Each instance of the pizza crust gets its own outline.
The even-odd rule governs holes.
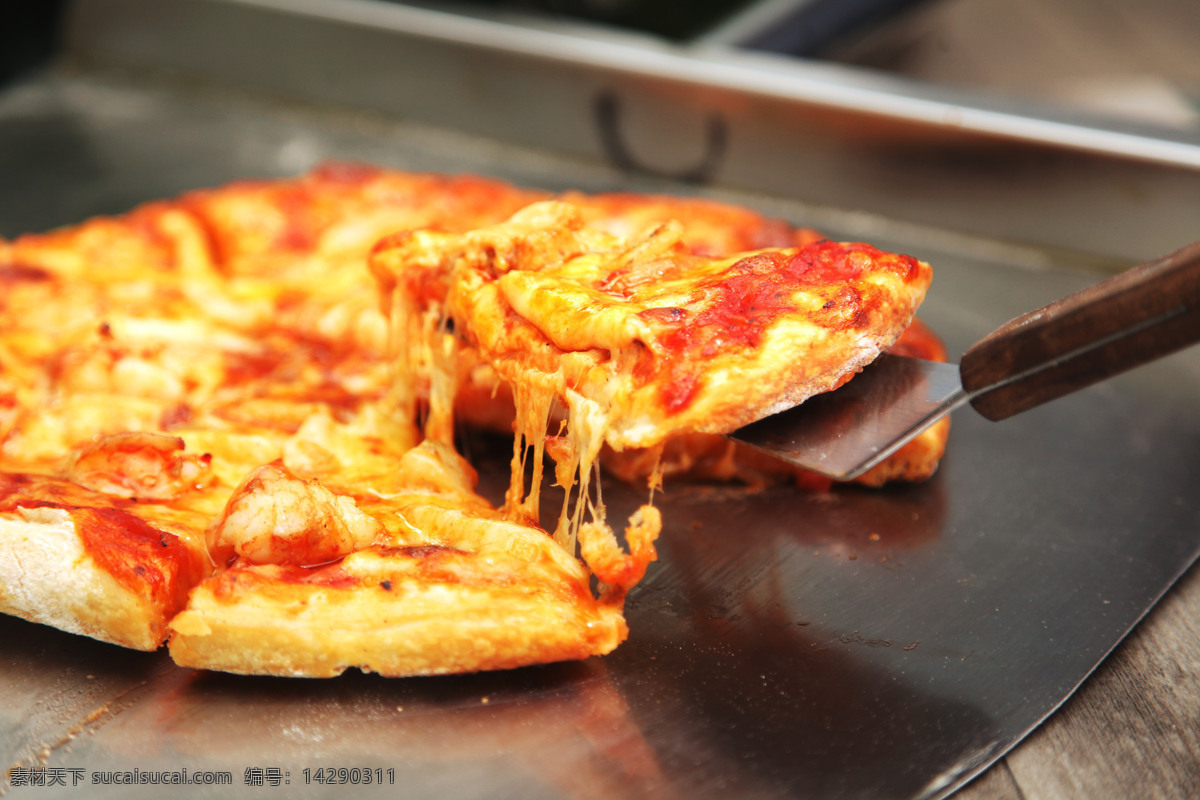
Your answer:
[[[34,622],[134,649],[152,651],[160,647],[167,637],[167,621],[174,609],[160,608],[148,598],[123,586],[86,552],[69,512],[64,509],[34,508],[0,516],[0,611]]]
[[[248,674],[317,677],[333,677],[352,667],[386,676],[429,675],[511,668],[524,665],[581,659],[610,652],[628,633],[618,608],[593,603],[588,613],[581,613],[580,596],[563,597],[535,582],[501,587],[468,586],[411,579],[404,568],[414,556],[361,550],[349,557],[331,584],[289,581],[282,568],[246,565],[233,568],[193,591],[188,607],[171,622],[170,656],[182,666]]]

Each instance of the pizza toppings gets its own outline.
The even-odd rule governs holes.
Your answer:
[[[180,437],[152,432],[136,432],[103,436],[81,449],[70,466],[68,474],[75,483],[111,496],[150,501],[168,501],[210,484],[213,479],[209,471],[211,456],[207,454],[197,455],[183,453],[187,445]]]
[[[173,534],[153,526],[126,509],[102,508],[70,508],[69,513],[87,554],[124,587],[170,609],[180,608],[192,583],[206,571],[207,564],[197,556],[197,552]]]
[[[383,525],[360,510],[352,498],[336,495],[316,480],[298,478],[278,462],[256,468],[233,493],[221,517],[208,534],[208,550],[215,563],[226,564],[236,556],[258,564],[292,564],[298,566],[312,566],[333,561],[354,551],[374,544],[383,533]]]
[[[616,647],[629,634],[620,610],[625,596],[653,558],[652,534],[634,533],[635,551],[623,562],[616,542],[596,542],[591,570],[560,547],[542,529],[505,520],[470,489],[474,472],[445,446],[428,440],[401,458],[400,475],[426,474],[427,480],[403,481],[403,489],[376,502],[392,524],[370,544],[357,543],[339,558],[322,564],[256,563],[242,556],[193,590],[187,608],[171,621],[170,653],[182,665],[238,672],[331,677],[352,666],[386,675],[434,674],[503,668],[604,654]],[[611,580],[597,598],[588,584],[593,573]],[[305,489],[328,501],[328,497],[308,482]],[[262,641],[258,647],[246,647],[249,636]]]

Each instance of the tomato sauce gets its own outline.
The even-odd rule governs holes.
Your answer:
[[[309,585],[314,585],[332,589],[352,589],[362,584],[362,579],[347,572],[342,568],[342,558],[328,564],[312,567],[289,565],[279,565],[274,571],[279,581],[285,583]]]
[[[47,507],[66,508],[89,505],[111,505],[111,499],[102,494],[70,482],[42,476],[17,473],[0,473],[0,513],[13,513],[19,508],[29,509]]]
[[[671,411],[679,411],[689,404],[699,388],[699,377],[681,365],[702,362],[729,348],[753,349],[759,345],[762,334],[776,318],[795,310],[792,298],[797,290],[827,286],[833,290],[823,309],[831,314],[831,324],[854,326],[864,324],[869,316],[861,295],[851,284],[869,270],[888,269],[911,281],[919,274],[919,262],[910,256],[887,254],[869,245],[857,243],[845,244],[822,240],[793,251],[758,253],[739,260],[709,285],[700,287],[712,301],[700,312],[679,316],[681,323],[660,339],[661,346],[677,367],[670,367],[662,392],[663,405]]]
[[[47,270],[39,266],[17,262],[0,264],[0,286],[10,287],[20,283],[45,283],[53,280],[53,275]]]
[[[130,513],[116,508],[75,508],[70,513],[85,549],[95,561],[129,591],[149,596],[158,603],[169,603],[180,586],[180,577],[185,579],[184,587],[189,586],[199,571],[199,560],[192,551],[171,534],[158,529]]]
[[[158,529],[131,513],[115,506],[107,496],[69,482],[41,476],[0,472],[0,513],[11,513],[20,508],[61,508],[69,513],[85,550],[99,566],[110,574],[127,590],[148,598],[157,604],[173,608],[182,603],[187,589],[202,577],[207,568],[203,557],[171,533]]]

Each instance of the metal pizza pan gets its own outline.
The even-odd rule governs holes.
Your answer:
[[[229,796],[225,776],[243,793],[282,791],[297,797],[331,797],[352,783],[358,796],[545,797],[937,798],[950,793],[998,758],[1063,703],[1194,561],[1200,548],[1200,500],[1194,492],[1200,463],[1200,362],[1187,351],[997,426],[969,417],[956,421],[942,470],[928,483],[880,490],[668,484],[658,499],[666,521],[657,562],[627,604],[632,637],[609,658],[488,674],[397,681],[353,673],[328,682],[244,677],[179,669],[162,653],[135,653],[10,618],[0,619],[0,755],[9,783],[41,767],[40,797],[78,797],[80,780],[93,797],[161,797],[151,778],[191,776],[178,797]],[[646,189],[675,188],[547,154],[422,128],[160,86],[74,73],[29,80],[0,94],[0,153],[26,153],[0,161],[0,229],[7,235],[122,211],[133,203],[242,177],[293,174],[325,157],[357,158],[410,169],[481,172],[534,185]],[[1069,270],[1014,267],[1013,251],[950,237],[914,237],[908,227],[876,226],[880,246],[919,252],[938,270],[923,316],[956,353],[1007,318],[1080,288],[1095,276]],[[644,490],[608,485],[604,499],[616,519],[645,499]],[[505,458],[478,452],[484,490],[495,493],[504,479]],[[787,212],[776,199],[742,195],[745,202]]]

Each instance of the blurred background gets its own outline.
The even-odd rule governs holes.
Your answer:
[[[742,47],[855,66],[998,95],[1074,107],[1102,115],[1192,130],[1200,126],[1200,4],[1191,0],[977,0],[661,0],[461,0],[457,2],[417,1],[413,5],[464,13],[509,12],[535,19],[561,19],[645,33],[679,43],[732,42]],[[58,33],[69,0],[16,1],[0,7],[0,80],[9,79],[49,61],[61,39]]]
[[[1200,3],[1190,0],[682,0],[127,0],[43,0],[0,5],[0,82],[32,86],[42,77],[137,82],[185,79],[188,93],[204,85],[359,111],[603,164],[612,170],[611,186],[679,191],[745,191],[811,204],[817,225],[836,210],[835,227],[852,226],[863,215],[1095,256],[1121,266],[1193,241],[1200,194]],[[275,175],[307,166],[294,157],[261,168]]]
[[[766,0],[463,0],[458,7],[502,10],[591,23],[652,34],[676,42],[732,42],[748,48],[875,69],[927,81],[1042,102],[1063,104],[1105,115],[1185,128],[1200,125],[1200,59],[1195,56],[1200,28],[1200,4],[1189,0],[1143,0],[1137,4],[1115,0]]]
[[[776,0],[770,3],[741,0],[478,0],[472,5],[537,13],[652,33],[676,42],[730,40],[749,48],[864,67],[932,82],[1052,104],[1061,104],[1116,117],[1183,128],[1200,126],[1200,4],[1191,0],[1143,0],[1135,4],[1118,0]]]
[[[1200,121],[1200,4],[1190,0],[1144,0],[1134,3],[1111,0],[948,0],[924,3],[893,23],[833,43],[825,54],[833,60],[890,71],[923,80],[1087,109],[1096,113],[1195,130]]]

